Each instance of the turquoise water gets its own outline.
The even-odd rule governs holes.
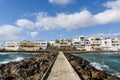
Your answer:
[[[115,75],[119,77],[120,77],[120,53],[84,53],[82,54],[75,54],[73,55],[79,56],[89,61],[90,63],[91,61],[91,64],[95,67],[100,70],[104,70],[109,73],[113,75]]]
[[[26,58],[30,58],[35,56],[39,54],[35,53],[31,53],[17,52],[9,52],[5,53],[0,53],[0,64],[4,64],[9,62],[18,61],[22,60]]]

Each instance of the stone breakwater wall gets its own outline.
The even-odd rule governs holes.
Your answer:
[[[120,80],[120,78],[113,76],[109,74],[104,71],[98,70],[90,64],[91,63],[87,61],[80,57],[75,56],[70,54],[66,54],[65,53],[66,57],[71,64],[78,74],[80,76],[81,80]]]
[[[44,74],[47,70],[50,65],[57,56],[59,54],[55,53],[45,53],[41,54],[33,58],[24,59],[24,60],[17,62],[12,62],[5,64],[1,64],[0,67],[0,80],[41,80]]]

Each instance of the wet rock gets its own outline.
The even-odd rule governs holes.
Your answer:
[[[90,64],[91,63],[85,60],[80,57],[75,56],[70,54],[65,54],[68,60],[76,71],[82,80],[120,80],[120,78],[116,77],[117,76],[113,76],[109,74],[108,74],[104,71],[97,70],[97,69]]]
[[[57,53],[44,53],[46,54],[41,54],[33,58],[30,58],[26,59],[16,62],[12,62],[5,64],[1,64],[0,67],[0,80],[41,80],[41,79],[43,75],[46,71],[50,64],[57,55]]]

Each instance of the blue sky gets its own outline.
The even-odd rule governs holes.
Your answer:
[[[92,36],[92,35],[115,36],[119,34],[120,34],[120,0],[0,0],[0,41],[13,40],[51,40],[63,38],[73,38],[81,35]]]

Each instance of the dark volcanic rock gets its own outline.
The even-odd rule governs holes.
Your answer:
[[[41,54],[33,58],[24,59],[24,60],[17,62],[12,62],[5,64],[1,64],[0,67],[0,80],[41,80],[42,77],[44,73],[45,73],[51,62],[53,62],[54,58],[56,58],[57,54],[58,53],[43,53],[45,54]]]
[[[102,71],[98,70],[90,64],[91,63],[87,61],[80,57],[75,56],[70,54],[65,54],[68,60],[76,71],[82,80],[120,80],[120,78],[118,78],[118,77],[107,74],[105,71]]]

